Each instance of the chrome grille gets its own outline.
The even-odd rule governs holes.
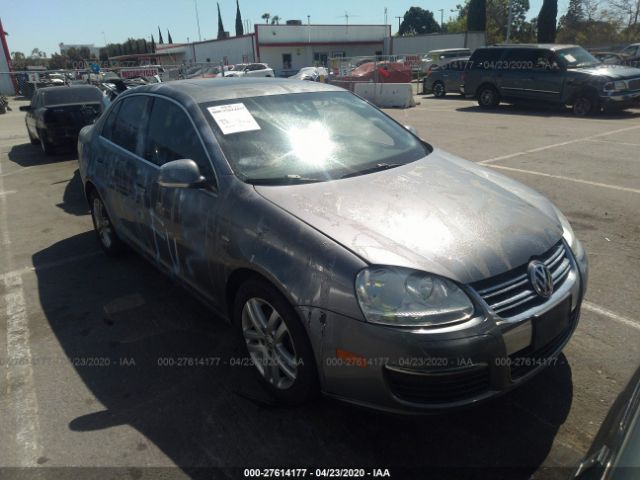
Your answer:
[[[538,295],[532,288],[527,271],[528,263],[503,274],[471,285],[494,312],[504,318],[512,318],[528,309],[541,304],[546,300]],[[571,263],[565,244],[561,241],[537,259],[543,262],[551,272],[555,291],[563,284],[571,270]]]
[[[629,90],[636,90],[640,89],[640,78],[638,79],[633,79],[628,81],[628,84]]]

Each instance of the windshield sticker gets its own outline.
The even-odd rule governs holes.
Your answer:
[[[242,132],[260,130],[260,127],[257,123],[254,118],[242,102],[233,104],[209,107],[208,111],[218,125],[224,135]]]
[[[564,57],[569,63],[573,63],[576,62],[576,58],[570,54],[565,54]]]

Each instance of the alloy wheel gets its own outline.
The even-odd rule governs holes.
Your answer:
[[[112,238],[113,230],[109,218],[105,210],[105,208],[100,198],[96,197],[93,200],[92,214],[95,227],[101,242],[105,248],[109,249],[113,243],[113,236]]]
[[[248,352],[254,365],[265,380],[278,389],[285,390],[291,387],[297,379],[298,369],[298,359],[291,335],[283,318],[273,306],[263,299],[255,297],[246,301],[242,311],[242,330]]]

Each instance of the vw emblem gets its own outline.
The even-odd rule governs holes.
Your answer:
[[[528,273],[530,282],[534,290],[540,297],[547,298],[551,296],[554,287],[551,273],[544,263],[537,260],[529,262]]]

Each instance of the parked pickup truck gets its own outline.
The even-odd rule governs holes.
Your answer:
[[[55,146],[65,144],[76,143],[80,129],[85,126],[92,123],[102,113],[102,92],[96,87],[88,85],[79,85],[66,87],[48,87],[39,89],[35,92],[30,105],[20,107],[21,111],[26,111],[26,126],[29,137],[32,144],[40,144],[44,153],[48,155],[53,153]]]

